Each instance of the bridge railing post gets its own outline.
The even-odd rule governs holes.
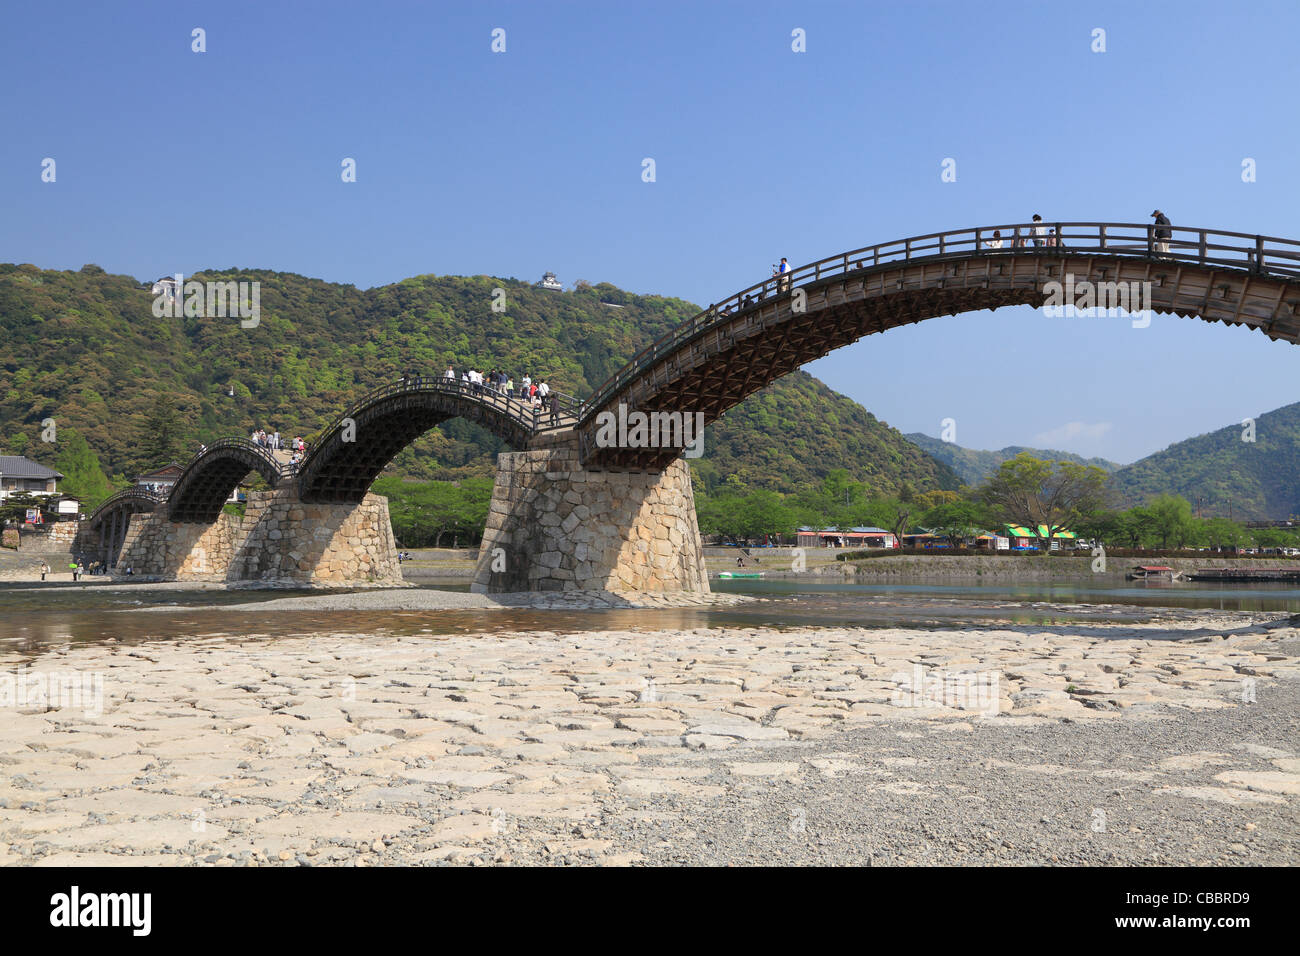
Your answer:
[[[1107,228],[1105,224],[1101,224],[1099,227],[1099,240],[1098,245],[1099,249],[1104,250],[1107,248]]]
[[[1263,273],[1264,269],[1264,241],[1262,236],[1256,236],[1254,256],[1254,271]]]
[[[1207,257],[1207,234],[1205,229],[1199,230],[1198,253],[1198,259],[1203,265]]]
[[[1155,251],[1155,228],[1154,224],[1147,224],[1147,256],[1153,256]]]

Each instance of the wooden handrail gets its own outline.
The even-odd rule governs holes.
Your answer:
[[[900,262],[1017,254],[1055,255],[1100,252],[1119,257],[1156,257],[1155,241],[1167,242],[1170,251],[1156,258],[1220,267],[1225,266],[1292,281],[1300,279],[1300,267],[1290,265],[1292,261],[1300,262],[1300,241],[1196,227],[1168,226],[1169,239],[1155,240],[1153,223],[1057,222],[1051,224],[1030,222],[975,227],[916,236],[852,250],[797,267],[781,275],[779,288],[769,277],[702,311],[651,343],[597,388],[593,397],[582,404],[579,417],[582,423],[608,403],[609,399],[649,366],[685,340],[693,338],[745,308],[765,301],[772,295],[790,295],[795,288],[860,270],[873,270]],[[1002,233],[1003,247],[988,249],[987,242],[995,229]],[[1040,226],[1055,244],[1047,245],[1034,229]],[[1210,257],[1209,252],[1233,253],[1227,257]]]

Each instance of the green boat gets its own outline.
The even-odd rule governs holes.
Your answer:
[[[721,579],[754,579],[763,577],[763,572],[735,572],[725,571],[720,573],[716,576]]]

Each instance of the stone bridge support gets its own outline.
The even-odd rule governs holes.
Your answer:
[[[292,487],[267,492],[250,493],[245,515],[220,514],[212,524],[171,521],[165,507],[155,512],[132,515],[115,569],[120,576],[130,567],[135,575],[172,580],[310,586],[401,585],[402,579],[385,498],[368,493],[360,504],[303,504]]]
[[[709,592],[687,461],[677,458],[663,472],[615,472],[584,469],[580,461],[577,435],[570,430],[552,434],[547,447],[500,455],[489,515],[474,577],[473,590],[482,593],[561,590],[625,592]]]
[[[293,486],[274,491],[251,494],[243,521],[247,531],[231,561],[228,581],[319,586],[346,586],[369,584],[396,586],[403,584],[386,498],[368,492],[359,504],[314,504],[301,502]]]
[[[242,520],[239,516],[223,513],[211,524],[172,522],[164,506],[153,512],[131,514],[114,568],[116,575],[125,575],[129,568],[133,576],[183,581],[226,581],[231,557],[243,537]]]

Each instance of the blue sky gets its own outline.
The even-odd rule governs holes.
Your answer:
[[[1009,3],[245,3],[60,3],[9,9],[0,38],[0,260],[74,269],[88,262],[143,279],[206,268],[272,268],[368,287],[423,273],[579,278],[709,303],[758,280],[781,255],[798,264],[889,239],[1043,214],[1048,220],[1145,221],[1157,205],[1177,223],[1300,239],[1300,125],[1295,121],[1300,3]],[[1173,442],[1300,399],[1300,349],[1248,331],[1159,315],[1146,330],[1119,319],[1054,319],[1020,308],[942,318],[866,339],[807,368],[899,429],[938,435],[942,418],[955,418],[962,446],[1047,445],[1128,462]],[[357,160],[357,183],[341,182],[342,158]],[[57,160],[57,182],[40,182],[43,158]],[[1257,182],[1241,182],[1242,158],[1257,160]],[[940,163],[955,158],[958,181],[942,183]],[[191,52],[193,28],[206,30],[207,53]],[[491,52],[492,29],[506,30],[506,53]],[[1091,52],[1093,29],[1106,30],[1106,53]],[[790,50],[794,28],[806,31],[806,53]],[[656,160],[656,182],[641,181],[644,157]]]

